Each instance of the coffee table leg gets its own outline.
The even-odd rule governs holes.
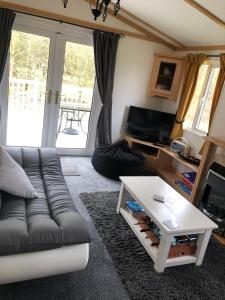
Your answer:
[[[156,271],[160,273],[163,272],[166,266],[166,261],[168,257],[169,251],[171,246],[172,238],[174,236],[169,235],[165,235],[161,237],[160,242],[159,248],[155,263],[154,267]]]
[[[124,200],[124,196],[126,192],[124,183],[121,183],[121,187],[118,201],[117,208],[117,212],[119,215],[120,211],[120,208],[123,204]]]
[[[201,265],[207,248],[208,244],[212,231],[213,230],[206,230],[205,233],[199,235],[197,243],[197,248],[196,255],[197,259],[196,261],[196,265]]]

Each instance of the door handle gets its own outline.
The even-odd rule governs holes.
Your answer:
[[[56,91],[55,102],[56,105],[60,104],[59,103],[59,99],[60,95],[59,91]]]
[[[50,104],[51,103],[52,91],[53,90],[49,90],[48,95],[48,104]]]
[[[47,96],[48,96],[48,104],[51,104],[52,90],[47,91],[49,92],[42,93]]]
[[[56,90],[55,103],[57,105],[58,105],[60,101],[60,98],[65,95],[60,94],[60,93],[61,92],[57,91]]]

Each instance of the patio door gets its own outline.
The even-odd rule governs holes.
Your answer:
[[[72,154],[76,152],[78,154],[85,154],[92,148],[95,135],[95,129],[96,116],[98,113],[96,109],[98,105],[94,94],[95,90],[95,76],[94,55],[93,46],[81,43],[79,39],[63,34],[57,36],[56,47],[57,66],[58,73],[54,72],[56,75],[54,79],[55,87],[55,93],[54,97],[55,105],[55,111],[53,112],[51,121],[52,131],[57,133],[55,137],[50,137],[50,143],[54,142],[59,152],[63,154]]]
[[[2,116],[1,121],[1,143],[11,146],[52,147],[57,147],[61,154],[80,155],[89,155],[93,147],[98,109],[97,102],[93,103],[95,88],[94,52],[91,38],[85,38],[80,34],[76,34],[74,29],[61,25],[59,30],[59,24],[51,23],[50,30],[39,28],[44,26],[48,28],[47,23],[43,24],[43,19],[38,27],[26,26],[27,21],[20,20],[13,30],[8,61],[2,83],[1,105]]]
[[[32,32],[19,30],[13,30],[10,47],[7,73],[8,92],[5,98],[5,102],[3,105],[5,120],[5,143],[9,146],[27,146],[38,147],[42,146],[45,137],[48,120],[51,91],[51,85],[49,73],[50,69],[49,65],[50,59],[51,41],[51,37]],[[4,85],[3,90],[7,90],[7,85]]]

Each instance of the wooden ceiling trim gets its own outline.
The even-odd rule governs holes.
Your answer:
[[[176,51],[206,51],[221,50],[225,50],[225,45],[204,45],[200,46],[194,46],[182,47],[178,47],[177,46]]]
[[[129,16],[133,19],[137,21],[147,27],[151,29],[152,30],[153,30],[166,38],[175,43],[181,47],[185,47],[186,46],[179,41],[175,39],[169,35],[168,35],[164,32],[160,30],[154,26],[149,23],[146,22],[141,19],[135,15],[131,13],[127,10],[121,7],[120,10],[122,12]]]
[[[221,19],[208,10],[198,3],[196,1],[192,0],[183,0],[187,3],[203,14],[207,17],[209,18],[224,29],[225,29],[225,22]]]
[[[149,36],[137,33],[124,30],[122,30],[112,27],[89,22],[74,18],[68,17],[58,14],[57,14],[42,10],[33,8],[26,6],[18,4],[15,4],[3,1],[0,1],[0,7],[3,8],[9,9],[14,11],[31,15],[39,17],[43,17],[49,19],[62,22],[73,25],[75,25],[95,30],[100,30],[119,34],[123,34],[126,36],[128,36],[140,39],[149,41],[156,42],[155,39],[154,39]]]
[[[147,30],[141,26],[139,25],[127,18],[122,15],[117,15],[116,18],[120,21],[128,25],[144,34],[148,37],[154,42],[161,44],[168,47],[169,48],[173,50],[176,50],[176,46],[163,39]],[[114,16],[114,12],[109,7],[108,10],[108,14]]]
[[[163,45],[173,50],[176,50],[176,46],[172,44],[158,36],[146,29],[136,23],[124,16],[120,14],[116,16],[116,20],[117,19],[127,25],[128,25],[134,29],[139,31],[145,35],[153,42],[155,42]],[[108,14],[114,17],[114,12],[112,8],[108,7],[108,11],[107,9]],[[93,0],[82,0],[86,2],[90,2],[94,5],[96,2]]]

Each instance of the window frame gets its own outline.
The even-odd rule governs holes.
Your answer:
[[[219,68],[220,68],[219,61],[213,61],[209,60],[204,63],[205,65],[209,65],[205,79],[202,87],[200,99],[199,101],[191,127],[187,128],[188,129],[195,132],[200,135],[204,136],[207,135],[207,132],[202,130],[197,127],[200,123],[201,121],[201,117],[203,113],[207,98],[208,93],[210,89],[211,82],[214,74],[214,70],[212,69]]]

